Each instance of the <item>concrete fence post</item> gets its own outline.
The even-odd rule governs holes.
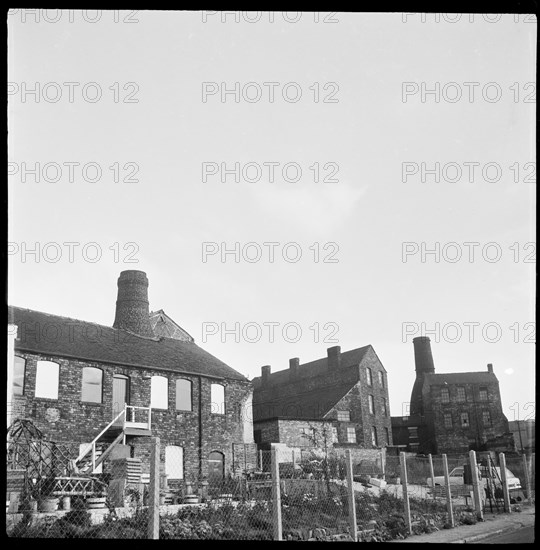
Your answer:
[[[429,456],[429,459],[430,473],[433,485],[433,490],[435,485],[434,479],[435,477],[434,472],[433,461],[431,453],[427,456]],[[434,489],[433,492],[433,498],[436,499],[436,494]]]
[[[448,521],[453,529],[454,525],[455,526],[451,496],[451,489],[447,459],[447,455],[443,453],[442,457],[443,465],[443,469],[445,484]]]
[[[150,466],[149,487],[148,512],[148,539],[159,539],[159,518],[160,488],[160,438],[152,436],[151,441]]]
[[[473,484],[473,492],[475,508],[478,519],[483,520],[483,505],[481,495],[481,490],[478,473],[478,467],[476,457],[476,452],[472,449],[469,454],[471,473]]]
[[[271,451],[271,463],[272,485],[273,524],[273,528],[274,540],[282,541],[282,528],[281,505],[280,486],[279,465],[277,453],[277,449],[273,448]]]
[[[506,467],[506,462],[504,453],[499,453],[499,462],[501,475],[501,479],[503,492],[504,505],[505,511],[509,513],[511,512],[509,491]]]
[[[527,457],[524,453],[523,456],[523,463],[525,479],[526,490],[527,492],[527,498],[529,503],[532,507],[532,496],[531,485]]]
[[[407,478],[406,459],[405,452],[400,452],[401,478],[402,490],[403,496],[405,517],[409,533],[412,534],[412,525],[407,484]]]
[[[357,542],[358,538],[358,533],[356,515],[356,508],[354,486],[354,481],[352,463],[352,458],[350,449],[347,449],[346,454],[346,463],[347,485],[347,491],[349,515],[349,528],[351,537],[354,542]]]

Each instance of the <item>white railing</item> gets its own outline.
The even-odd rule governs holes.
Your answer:
[[[76,463],[80,462],[91,450],[92,453],[92,472],[95,468],[96,450],[96,443],[111,426],[115,423],[123,416],[125,417],[126,409],[124,408],[104,429],[100,432],[88,446],[81,451],[76,460]]]
[[[139,427],[151,430],[151,407],[143,407],[127,405],[125,406],[126,413],[124,419],[124,427]]]
[[[75,464],[79,463],[91,451],[92,474],[96,467],[96,458],[100,458],[96,456],[96,444],[103,435],[115,424],[122,418],[122,428],[124,431],[126,427],[132,427],[150,430],[151,428],[151,407],[141,407],[128,405],[126,404],[121,412],[98,434],[90,444],[81,451],[76,460]],[[138,421],[138,418],[144,418],[143,410],[146,414],[146,420]]]

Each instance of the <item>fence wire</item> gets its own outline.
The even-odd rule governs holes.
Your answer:
[[[157,536],[162,539],[243,540],[317,540],[326,541],[349,540],[355,535],[359,541],[389,541],[449,527],[449,523],[442,457],[406,455],[407,491],[410,513],[410,531],[404,497],[404,489],[400,457],[377,451],[351,454],[351,485],[348,474],[348,455],[346,450],[330,448],[277,448],[273,451],[259,450],[255,459],[230,473],[216,457],[210,456],[204,474],[186,470],[183,454],[161,449],[159,479],[153,480],[142,474],[140,460],[124,458],[104,461],[101,473],[82,473],[74,468],[73,462],[80,453],[80,444],[58,444],[43,440],[20,440],[7,442],[7,535],[13,537],[30,538],[89,538],[148,539],[151,511],[159,517]],[[455,525],[474,523],[476,519],[470,496],[471,487],[464,483],[463,472],[469,456],[448,456],[448,469],[452,478],[462,477],[456,485],[451,485],[453,517]],[[512,504],[523,503],[527,497],[525,467],[523,456],[506,456],[507,470],[521,482],[521,490],[512,492]],[[527,457],[527,468],[532,496],[534,500],[535,472],[534,454]],[[150,487],[156,482],[158,499],[151,509]],[[484,504],[486,511],[490,503],[486,497]]]

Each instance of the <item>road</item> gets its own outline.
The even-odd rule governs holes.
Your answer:
[[[477,542],[479,544],[504,544],[527,543],[533,543],[535,539],[534,534],[534,525],[516,530],[482,539]]]

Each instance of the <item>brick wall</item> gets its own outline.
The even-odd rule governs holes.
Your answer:
[[[449,388],[450,396],[449,403],[443,403],[441,396],[442,385],[430,385],[430,392],[425,392],[425,400],[426,420],[436,442],[436,453],[460,453],[468,451],[471,444],[482,445],[487,440],[508,432],[508,422],[503,412],[498,383],[486,381],[478,384],[448,384],[443,387]],[[469,426],[463,427],[461,421],[461,413],[468,413],[469,421]],[[452,416],[452,428],[446,428],[444,422],[445,413]],[[458,387],[465,387],[465,400],[461,402],[458,399]],[[492,423],[486,424],[483,419],[482,411],[489,411]],[[480,387],[486,387],[488,394],[486,400],[480,400]]]
[[[184,472],[196,472],[199,468],[199,447],[201,447],[202,465],[202,474],[207,475],[206,459],[211,451],[221,451],[225,456],[226,471],[232,467],[232,444],[244,442],[242,411],[239,404],[244,403],[252,391],[248,381],[225,380],[219,382],[225,386],[225,414],[213,414],[211,404],[211,384],[216,381],[208,378],[154,370],[104,364],[94,362],[17,352],[16,354],[26,359],[25,389],[23,396],[16,396],[14,405],[20,417],[30,418],[38,428],[51,439],[58,442],[91,442],[113,418],[112,383],[114,373],[130,377],[130,405],[145,407],[150,406],[151,375],[167,376],[168,380],[168,410],[156,409],[152,410],[152,435],[161,438],[162,468],[164,468],[165,448],[168,444],[184,447]],[[35,397],[36,365],[38,360],[49,360],[59,364],[59,399],[55,400]],[[85,403],[81,401],[82,367],[97,367],[103,371],[103,394],[102,403]],[[176,381],[179,377],[192,381],[193,411],[176,411]],[[143,460],[143,472],[148,473],[149,439],[143,437],[130,438],[126,442],[135,447],[134,456]]]

